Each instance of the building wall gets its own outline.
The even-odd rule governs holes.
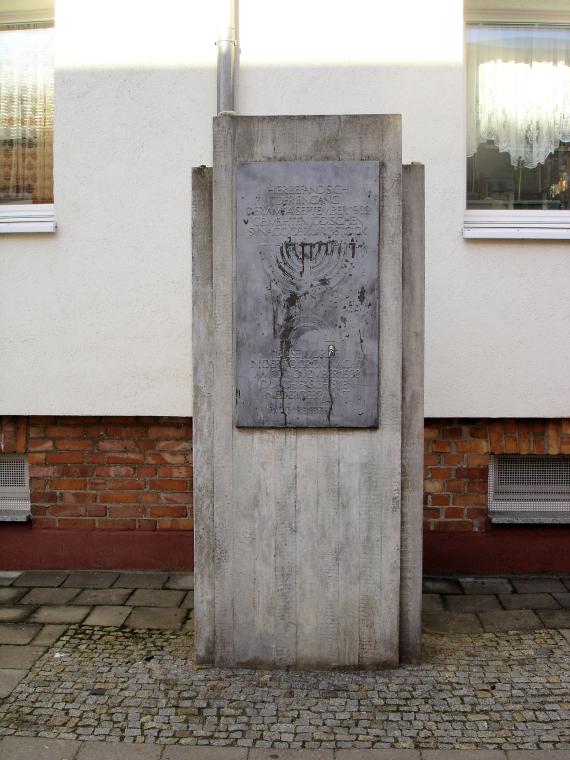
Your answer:
[[[193,567],[192,424],[189,418],[109,417],[4,416],[0,420],[0,454],[25,453],[29,463],[32,520],[26,524],[0,524],[0,567],[140,567],[180,569]]]
[[[29,460],[32,520],[25,524],[0,523],[0,569],[39,567],[193,569],[192,423],[189,418],[0,416],[0,454],[23,453]],[[570,455],[570,420],[459,419],[434,418],[425,421],[424,542],[424,568],[426,573],[570,573],[570,526],[492,526],[488,519],[487,500],[489,456],[494,453]]]
[[[215,110],[215,4],[165,0],[158,14],[154,5],[127,0],[100,0],[95,14],[88,0],[57,0],[55,167],[57,232],[53,235],[0,235],[0,272],[3,285],[0,306],[0,413],[11,415],[191,415],[190,167],[211,162],[211,119]],[[568,414],[570,352],[564,350],[570,318],[570,259],[565,241],[466,241],[462,239],[465,169],[462,0],[410,1],[398,5],[386,0],[355,0],[347,14],[346,4],[290,1],[276,22],[274,5],[260,0],[241,3],[241,64],[236,102],[241,113],[402,113],[404,160],[426,164],[426,414],[432,417],[561,417]]]

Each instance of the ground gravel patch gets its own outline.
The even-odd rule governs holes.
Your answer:
[[[402,667],[392,671],[316,673],[277,671],[231,670],[197,666],[192,660],[193,642],[192,633],[73,626],[36,662],[25,679],[0,705],[0,734],[164,744],[195,744],[306,748],[529,749],[570,749],[570,643],[556,630],[454,635],[425,635],[422,665]]]

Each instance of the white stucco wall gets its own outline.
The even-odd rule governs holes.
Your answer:
[[[159,9],[151,2],[100,0],[95,16],[88,0],[57,0],[57,45],[55,189],[58,230],[55,235],[0,235],[0,414],[45,414],[182,415],[191,413],[190,286],[190,170],[195,165],[211,163],[211,119],[215,109],[215,6],[184,0],[164,0]],[[290,0],[285,7],[262,0],[241,0],[241,66],[237,100],[240,113],[402,113],[404,160],[426,164],[426,416],[560,416],[570,414],[570,352],[567,348],[570,322],[570,250],[568,242],[463,241],[462,234],[464,199],[464,116],[462,3],[458,0],[421,1],[354,0],[348,5],[337,0]]]

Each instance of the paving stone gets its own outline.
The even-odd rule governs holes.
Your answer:
[[[113,627],[120,627],[131,612],[133,608],[126,606],[111,606],[101,605],[95,607],[85,620],[83,621],[83,625],[87,625]]]
[[[80,623],[90,612],[91,608],[86,606],[43,606],[38,609],[30,616],[29,621],[31,622],[48,623],[65,624]]]
[[[23,669],[30,668],[37,659],[46,652],[46,647],[34,646],[0,645],[0,669]]]
[[[505,760],[505,753],[499,750],[422,750],[422,760]]]
[[[2,699],[6,698],[23,678],[27,675],[28,671],[27,669],[0,669],[0,698]],[[6,760],[10,757],[6,756]]]
[[[68,603],[79,593],[79,589],[65,588],[51,588],[42,587],[31,589],[21,600],[21,604],[40,605],[64,605]]]
[[[6,606],[4,607],[0,607],[0,622],[21,622],[27,619],[36,608],[32,606],[26,606],[10,607]]]
[[[169,577],[167,573],[149,572],[128,572],[120,574],[118,579],[114,583],[112,587],[138,589],[161,589],[167,581]]]
[[[440,594],[462,594],[463,591],[457,580],[446,578],[427,577],[423,579],[423,593]]]
[[[335,760],[421,760],[420,751],[416,750],[394,749],[343,749],[335,751]],[[304,753],[298,760],[304,760],[305,756]]]
[[[483,595],[468,594],[461,596],[451,595],[445,598],[445,603],[451,612],[477,612],[487,610],[502,609],[501,605],[497,597],[493,595]]]
[[[570,608],[570,592],[566,592],[564,593],[554,593],[553,596],[560,605],[565,608]]]
[[[426,613],[436,612],[440,612],[444,611],[443,600],[441,595],[437,594],[422,594],[422,611]]]
[[[151,607],[178,607],[184,597],[184,591],[176,590],[137,589],[128,600],[128,604],[134,607],[138,606]]]
[[[186,609],[194,609],[194,590],[189,590],[186,594],[180,606]]]
[[[509,580],[505,578],[477,577],[463,577],[458,579],[463,591],[467,594],[489,594],[508,593],[512,592],[513,588]]]
[[[184,590],[194,589],[194,574],[184,574],[180,573],[170,575],[166,584],[165,583],[165,588],[169,589]]]
[[[97,605],[104,605],[108,606],[119,605],[123,605],[132,592],[130,589],[108,588],[110,589],[88,589],[81,591],[77,597],[73,600],[72,604]]]
[[[12,587],[0,587],[0,604],[6,604],[15,603],[19,601],[26,592],[25,589],[16,588]]]
[[[40,629],[40,625],[26,624],[0,623],[0,645],[8,644],[17,645],[24,645],[30,643]]]
[[[38,738],[9,736],[5,738],[0,748],[0,760],[74,760],[81,745],[78,741],[47,738]]]
[[[539,750],[535,751],[531,750],[509,750],[506,752],[507,760],[569,760],[570,756],[570,752],[567,750],[553,750],[543,751]]]
[[[165,748],[164,753],[161,760],[245,760],[248,756],[246,747],[230,747],[188,746],[180,747],[170,746]],[[312,760],[308,753],[303,752],[302,756],[297,755],[297,760]],[[260,755],[261,758],[270,757],[267,755]],[[255,757],[250,753],[249,758]],[[276,749],[271,751],[277,753]]]
[[[507,610],[527,609],[533,609],[537,610],[544,609],[559,609],[560,605],[550,594],[542,593],[515,593],[513,594],[500,594],[499,598],[502,604]],[[570,593],[567,595],[570,597]]]
[[[561,609],[559,610],[542,610],[537,612],[543,623],[546,628],[557,628],[570,629],[570,609]]]
[[[440,613],[428,613],[423,615],[423,626],[426,631],[441,633],[474,633],[483,631],[481,624],[477,617],[474,613],[453,613],[444,611]]]
[[[570,628],[568,629],[560,629],[560,631],[559,631],[566,640],[570,643]]]
[[[21,571],[0,571],[0,587],[9,586],[21,575]]]
[[[115,582],[119,575],[119,572],[107,571],[100,571],[82,570],[71,572],[69,576],[63,584],[65,587],[69,587],[87,589],[98,589],[109,588]]]
[[[335,752],[331,749],[322,749],[302,750],[299,754],[299,751],[294,749],[260,748],[255,748],[250,750],[248,760],[333,760]],[[191,756],[187,759],[191,760]]]
[[[28,571],[24,572],[13,582],[12,586],[43,587],[57,587],[61,585],[70,574],[66,571],[57,571],[43,570],[41,571]]]
[[[486,631],[491,632],[499,632],[523,630],[535,630],[543,627],[541,621],[533,611],[527,610],[500,610],[498,611],[488,611],[479,613],[479,617]]]
[[[159,760],[161,757],[162,747],[154,745],[129,745],[124,743],[116,744],[96,742],[92,742],[81,747],[76,760]]]
[[[42,629],[33,642],[34,645],[50,646],[56,642],[67,629],[68,625],[61,624],[57,625],[53,624],[43,625]]]
[[[561,580],[555,578],[541,577],[523,578],[519,579],[515,578],[511,579],[516,591],[520,593],[538,593],[542,592],[549,593],[562,593],[567,590]]]
[[[133,628],[170,629],[178,629],[182,624],[186,615],[186,610],[178,608],[148,607],[138,607],[132,611],[125,623],[126,626]]]

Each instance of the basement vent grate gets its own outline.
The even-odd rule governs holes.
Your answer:
[[[19,455],[1,455],[0,460],[0,521],[25,521],[29,519],[31,510],[28,465],[26,457]]]
[[[492,523],[570,523],[570,457],[521,455],[503,455],[491,457],[489,472],[489,515]]]

